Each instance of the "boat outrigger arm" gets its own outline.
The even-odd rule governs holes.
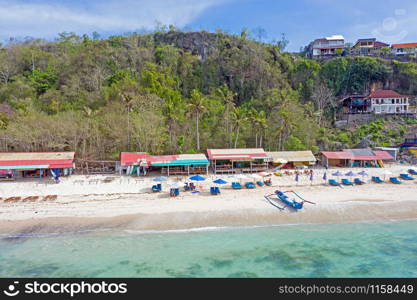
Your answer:
[[[304,204],[305,203],[316,204],[316,203],[306,200],[299,195],[294,191],[288,191],[282,192],[277,190],[275,193],[267,195],[264,196],[267,201],[272,205],[282,211],[286,208],[291,208],[295,210],[299,210],[303,208]],[[290,199],[288,195],[285,194],[287,193],[292,193],[300,199],[301,199],[301,201],[297,201],[294,199]],[[277,200],[280,200],[284,205],[283,207],[276,204]]]

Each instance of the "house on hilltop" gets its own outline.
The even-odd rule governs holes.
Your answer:
[[[369,38],[365,39],[358,39],[354,46],[352,47],[351,54],[354,55],[360,55],[371,56],[380,55],[382,50],[380,49],[389,47],[389,44],[384,43],[376,40],[376,38]]]
[[[392,54],[398,56],[413,55],[417,54],[417,43],[402,43],[400,44],[392,44],[391,46],[392,50]]]
[[[309,45],[307,50],[307,54],[309,58],[315,58],[329,56],[333,56],[337,55],[339,51],[344,51],[348,48],[345,44],[345,38],[341,35],[331,35],[333,36],[322,38],[316,39]]]

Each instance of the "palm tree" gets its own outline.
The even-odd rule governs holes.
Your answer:
[[[233,92],[224,84],[224,85],[215,90],[215,95],[223,100],[225,107],[224,119],[225,121],[225,126],[229,141],[229,147],[232,147],[232,128],[230,120],[230,114],[233,109],[235,106],[234,98],[237,94]]]
[[[232,113],[232,117],[234,124],[236,132],[236,135],[234,144],[234,148],[238,147],[237,146],[238,139],[239,137],[240,129],[246,122],[248,120],[247,113],[246,109],[245,109],[241,107],[235,107]]]
[[[266,128],[267,128],[267,124],[266,113],[263,111],[258,111],[255,109],[253,107],[249,113],[249,119],[252,123],[255,131],[255,146],[257,149],[258,145],[258,136],[259,138],[259,147],[262,147],[262,142],[263,134]]]
[[[130,150],[130,114],[132,111],[136,103],[136,99],[134,95],[132,93],[126,92],[121,92],[121,97],[123,101],[123,103],[127,111],[127,146],[129,152]]]
[[[191,93],[191,97],[190,102],[188,105],[193,113],[195,114],[196,120],[196,138],[197,150],[200,150],[200,140],[199,123],[200,117],[207,111],[206,104],[206,98],[202,95],[200,91],[194,89]]]

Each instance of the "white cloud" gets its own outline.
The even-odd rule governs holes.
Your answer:
[[[43,1],[30,2],[26,1],[6,1],[0,0],[0,39],[17,36],[50,37],[64,31],[82,33],[87,33],[95,31],[102,32],[118,32],[131,31],[143,28],[150,29],[154,27],[157,21],[166,24],[172,24],[179,27],[183,27],[191,22],[206,10],[231,0],[136,0],[112,0],[106,1],[94,0],[80,6],[78,1],[62,3]]]

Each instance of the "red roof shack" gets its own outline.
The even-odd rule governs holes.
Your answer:
[[[0,154],[0,169],[15,170],[53,169],[58,168],[62,169],[69,168],[74,168],[74,160],[75,152],[4,152]]]
[[[322,161],[323,165],[331,166],[336,167],[354,167],[352,166],[360,167],[369,166],[378,167],[383,167],[383,161],[391,160],[395,159],[389,152],[381,150],[360,149],[346,149],[336,152],[321,152],[322,156]]]
[[[75,152],[4,152],[0,154],[0,173],[1,177],[11,178],[16,177],[37,177],[41,178],[50,174],[46,170],[58,169],[63,170],[63,175],[70,175],[75,167],[74,164],[74,160]],[[59,172],[56,174],[61,174],[61,171],[53,170],[53,172]]]

